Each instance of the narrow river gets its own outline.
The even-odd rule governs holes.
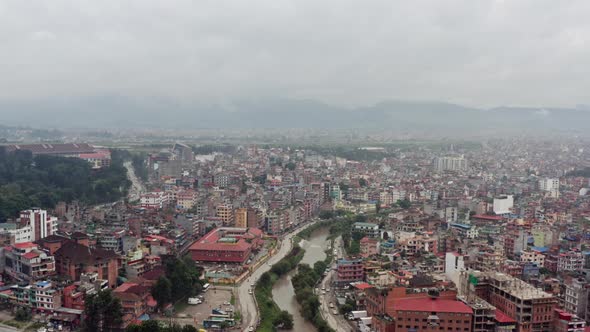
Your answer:
[[[304,319],[300,314],[299,305],[296,300],[294,290],[291,283],[291,277],[297,272],[294,270],[289,273],[277,281],[274,286],[272,292],[274,300],[282,310],[286,310],[293,315],[294,323],[293,331],[304,331],[308,332],[317,331],[315,327],[309,322]],[[321,228],[312,233],[309,240],[303,240],[300,244],[303,249],[305,249],[305,253],[301,263],[309,264],[311,267],[316,262],[320,260],[324,260],[326,256],[325,252],[328,242],[326,241],[329,234],[328,228]]]

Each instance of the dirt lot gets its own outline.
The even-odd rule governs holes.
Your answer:
[[[220,288],[215,286],[211,286],[204,296],[205,301],[201,304],[188,306],[181,312],[177,314],[178,317],[182,317],[187,314],[187,318],[191,318],[195,319],[198,325],[201,326],[203,320],[207,318],[211,314],[211,310],[215,308],[219,308],[226,311],[234,306],[230,305],[224,305],[224,301],[226,303],[230,302],[232,292],[231,292],[230,288],[224,287]]]

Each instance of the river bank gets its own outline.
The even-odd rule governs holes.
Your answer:
[[[298,302],[295,295],[295,290],[292,284],[293,277],[297,274],[297,270],[294,269],[279,279],[273,287],[272,295],[274,300],[281,309],[289,311],[293,315],[294,330],[299,331],[307,331],[312,332],[317,330],[313,324],[302,316],[301,311],[301,307]],[[301,238],[299,233],[295,239],[299,239],[299,245],[305,252],[300,264],[307,264],[311,266],[318,261],[323,261],[326,257],[326,245],[329,232],[327,227],[314,227],[308,238]]]

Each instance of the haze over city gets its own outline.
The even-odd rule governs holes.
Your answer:
[[[360,118],[367,109],[392,101],[427,103],[430,111],[436,112],[442,102],[483,109],[499,107],[533,107],[537,118],[551,113],[550,108],[586,109],[588,78],[587,68],[589,27],[586,14],[590,9],[587,1],[410,1],[248,1],[165,1],[85,1],[74,4],[70,1],[48,1],[40,2],[4,1],[0,6],[0,24],[2,47],[0,66],[0,113],[8,124],[48,123],[54,126],[82,126],[81,120],[101,111],[117,120],[109,122],[102,117],[96,126],[132,125],[138,115],[165,112],[169,116],[191,116],[195,121],[207,113],[224,113],[222,119],[206,122],[201,127],[224,128],[224,120],[236,112],[282,112],[284,107],[302,115],[311,110],[321,113],[326,109],[347,113],[352,109]],[[150,123],[148,116],[144,124],[154,127],[162,123],[160,118]],[[179,126],[181,122],[169,122],[168,127]],[[354,127],[354,120],[340,126]],[[27,119],[17,117],[19,113],[25,114]]]
[[[590,332],[590,71],[590,1],[388,0],[132,1],[0,0],[0,332],[279,332]]]

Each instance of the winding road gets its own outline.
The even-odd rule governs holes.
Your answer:
[[[258,312],[253,294],[248,294],[248,292],[260,277],[264,273],[270,270],[271,265],[275,264],[288,254],[292,248],[292,239],[297,233],[315,223],[315,220],[283,236],[278,252],[267,260],[267,262],[261,265],[247,278],[242,282],[238,288],[238,301],[242,316],[242,320],[245,324],[244,331],[248,331],[249,326],[256,328],[259,319]]]

